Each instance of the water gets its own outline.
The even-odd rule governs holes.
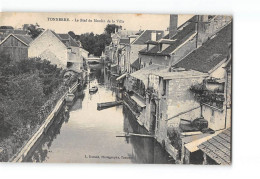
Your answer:
[[[122,137],[115,137],[124,135],[126,132],[145,133],[145,130],[139,126],[131,112],[123,105],[101,110],[97,110],[97,103],[103,102],[114,101],[117,99],[117,94],[116,89],[112,87],[110,77],[105,71],[103,67],[98,67],[91,76],[92,81],[88,86],[95,84],[98,85],[98,92],[89,95],[88,88],[85,89],[85,96],[82,98],[78,98],[69,111],[69,113],[67,113],[62,109],[51,127],[38,143],[31,151],[25,160],[26,162],[73,163],[172,163],[168,155],[154,139],[141,137],[132,137],[128,138]]]

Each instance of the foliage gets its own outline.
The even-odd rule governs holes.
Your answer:
[[[76,35],[73,31],[69,31],[68,34],[74,39],[76,39]]]
[[[171,142],[171,145],[178,150],[181,150],[182,146],[181,135],[180,129],[178,128],[173,127],[169,127],[167,131],[167,133],[168,137]]]
[[[223,103],[225,99],[224,96],[224,94],[218,90],[214,91],[211,91],[206,88],[205,83],[201,84],[192,85],[190,89],[195,95],[196,100],[200,102],[200,103],[204,103],[208,104],[212,106],[215,106],[219,108],[223,108]]]
[[[122,28],[122,26],[119,26],[115,24],[107,24],[107,26],[105,28],[105,33],[110,35],[111,33],[115,33],[116,30],[117,32],[119,28]]]
[[[34,24],[30,24],[28,27],[28,31],[30,32],[28,32],[30,36],[34,39],[40,34],[42,33],[44,29],[40,28],[40,27],[36,22],[35,26]]]
[[[16,62],[12,61],[9,56],[2,53],[0,53],[0,119],[3,124],[1,131],[4,130],[4,135],[0,134],[0,146],[5,149],[4,155],[0,154],[0,161],[7,161],[11,156],[17,152],[20,147],[24,144],[43,121],[53,108],[57,102],[67,89],[64,85],[63,80],[64,71],[51,64],[49,61],[38,59],[40,58],[27,59]]]
[[[4,120],[8,121],[16,126],[24,126],[29,123],[34,125],[37,122],[35,116],[37,115],[37,111],[43,104],[44,99],[43,101],[44,96],[42,84],[41,80],[37,74],[22,74],[24,75],[14,76],[9,78],[8,93],[8,94],[3,100],[4,104],[4,108],[6,119]]]
[[[106,45],[109,45],[111,42],[111,38],[109,34],[97,34],[95,35],[92,31],[91,33],[87,33],[80,35],[79,39],[81,43],[83,48],[89,52],[90,54],[94,54],[96,56],[101,56],[102,52],[103,51],[104,51]]]
[[[11,26],[0,26],[0,29],[15,29]]]
[[[36,58],[22,60],[18,62],[14,62],[6,55],[1,53],[0,58],[1,63],[0,64],[0,99],[1,101],[0,110],[4,111],[5,120],[17,126],[23,126],[28,124],[35,125],[38,121],[34,121],[37,117],[37,112],[47,99],[48,100],[55,91],[59,86],[63,86],[63,70],[59,69],[56,65],[52,65],[49,61]]]

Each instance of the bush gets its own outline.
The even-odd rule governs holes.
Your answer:
[[[24,144],[43,121],[53,108],[56,103],[67,89],[63,84],[63,77],[64,71],[51,64],[49,61],[38,59],[40,58],[27,59],[16,62],[12,61],[9,56],[2,53],[0,53],[0,124],[4,119],[4,127],[8,125],[8,133],[2,137],[0,141],[0,145],[5,151],[4,155],[0,156],[0,161],[6,161],[16,153],[19,149]],[[40,112],[42,108],[45,108],[44,115]]]
[[[177,150],[181,150],[182,146],[181,133],[179,129],[180,128],[173,127],[169,127],[167,130],[167,134],[170,141],[171,141],[171,145],[177,149]]]

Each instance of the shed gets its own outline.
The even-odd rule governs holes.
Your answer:
[[[228,128],[219,134],[215,136],[197,147],[205,154],[212,159],[217,163],[221,165],[230,165],[231,163],[231,128]]]
[[[14,61],[19,61],[23,59],[27,59],[28,57],[28,49],[29,45],[33,40],[30,36],[26,35],[16,34],[9,34],[0,44],[0,51],[9,55],[10,55],[10,58]]]

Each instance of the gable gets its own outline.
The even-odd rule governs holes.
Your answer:
[[[0,46],[5,47],[27,47],[28,49],[28,44],[27,44],[13,35],[12,34],[10,35],[0,43]]]

